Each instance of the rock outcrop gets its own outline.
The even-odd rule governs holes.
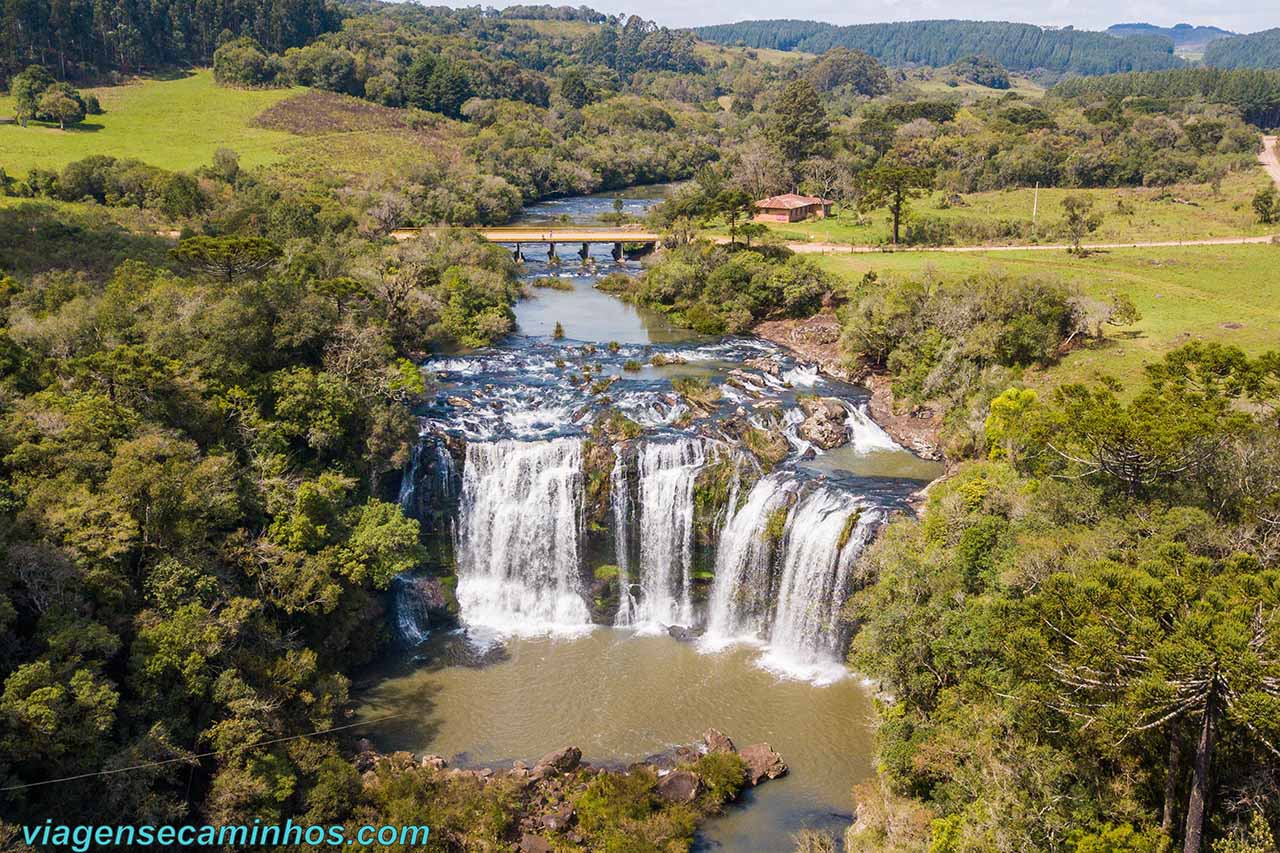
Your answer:
[[[845,444],[849,437],[849,431],[846,421],[849,413],[839,401],[832,398],[802,398],[797,402],[807,418],[797,429],[800,437],[823,449],[831,449]]]
[[[788,769],[781,756],[771,748],[768,743],[758,743],[743,748],[739,754],[746,763],[748,771],[748,780],[751,785],[755,786],[766,780],[776,779],[787,773]]]
[[[701,778],[694,772],[687,770],[678,770],[669,773],[658,782],[656,789],[657,794],[668,802],[679,803],[691,803],[696,799],[703,787]]]

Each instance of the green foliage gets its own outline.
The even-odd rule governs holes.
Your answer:
[[[962,399],[981,386],[996,368],[1014,368],[1049,363],[1078,323],[1070,289],[1060,282],[990,273],[956,281],[873,281],[865,283],[844,317],[844,341],[846,350],[892,372],[896,395],[920,401],[950,396]]]
[[[280,247],[270,240],[257,237],[209,237],[202,236],[183,239],[173,251],[174,258],[187,266],[220,279],[229,284],[238,278],[261,273],[268,269],[282,254]]]
[[[1050,30],[1027,24],[952,20],[937,20],[838,26],[818,22],[769,20],[699,27],[695,30],[700,37],[713,42],[819,53],[838,47],[861,50],[890,66],[920,64],[942,67],[968,56],[985,55],[1013,70],[1045,69],[1052,72],[1091,75],[1137,70],[1156,70],[1182,67],[1183,62],[1164,49],[1140,43],[1129,43],[1106,34],[1068,28]]]
[[[213,72],[215,80],[222,85],[249,88],[260,88],[281,85],[285,67],[278,57],[266,53],[256,41],[246,36],[221,44],[213,54]]]
[[[1267,224],[1273,224],[1280,221],[1280,195],[1272,185],[1258,191],[1252,200],[1252,207],[1260,223]]]
[[[970,463],[933,488],[921,519],[893,522],[862,558],[875,581],[854,596],[845,615],[863,622],[852,652],[852,664],[876,677],[895,701],[883,709],[877,744],[880,771],[894,791],[924,800],[935,812],[931,849],[982,849],[992,846],[1053,848],[1066,839],[1067,849],[1160,851],[1185,844],[1192,849],[1272,844],[1266,824],[1233,827],[1221,794],[1270,761],[1280,729],[1274,684],[1280,657],[1273,616],[1280,611],[1273,539],[1247,537],[1259,512],[1271,513],[1274,473],[1239,489],[1219,489],[1225,473],[1275,453],[1275,419],[1241,412],[1242,401],[1269,407],[1276,394],[1273,355],[1252,360],[1229,348],[1194,344],[1150,368],[1148,384],[1124,404],[1107,388],[1065,388],[1046,401],[1014,388],[997,397],[988,420],[990,441],[1018,464]]]
[[[911,200],[922,197],[933,185],[933,175],[930,170],[886,158],[863,176],[858,205],[860,211],[869,212],[882,207],[888,208],[892,221],[892,239],[895,244],[899,242],[902,222],[909,214],[909,205]]]
[[[1216,68],[1231,69],[1275,69],[1280,67],[1280,28],[1273,28],[1249,34],[1214,40],[1206,47],[1204,59],[1206,65]]]
[[[949,69],[960,79],[990,88],[1005,90],[1010,89],[1010,80],[1007,70],[998,62],[986,56],[980,55],[973,55],[959,59],[952,64]]]
[[[817,310],[823,298],[834,286],[830,278],[808,259],[785,251],[741,249],[737,251],[703,242],[696,242],[664,253],[647,271],[639,282],[618,282],[626,297],[667,313],[678,322],[709,334],[744,331],[757,321],[776,316],[808,316]]]
[[[701,779],[705,787],[705,791],[702,796],[704,807],[716,812],[725,804],[735,800],[747,783],[747,765],[737,753],[706,753],[694,763],[692,769]]]
[[[821,152],[831,134],[830,121],[812,83],[805,79],[797,79],[788,84],[779,94],[773,106],[773,112],[766,130],[770,142],[778,149],[786,163],[794,165]]]

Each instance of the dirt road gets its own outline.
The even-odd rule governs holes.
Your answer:
[[[851,246],[844,244],[816,242],[790,242],[785,244],[796,253],[834,254],[839,253],[865,254],[889,251],[900,252],[939,252],[962,253],[1028,251],[1064,251],[1071,247],[1067,244],[917,247],[900,247],[892,250],[879,246]],[[1269,235],[1252,237],[1225,238],[1185,241],[1165,241],[1114,243],[1086,243],[1081,246],[1087,250],[1100,250],[1134,248],[1150,248],[1260,244],[1271,243],[1275,238]],[[728,242],[726,238],[720,242]]]
[[[1280,187],[1280,137],[1272,136],[1263,136],[1263,149],[1259,156],[1259,160],[1278,187]]]

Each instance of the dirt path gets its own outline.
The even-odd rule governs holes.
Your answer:
[[[1263,136],[1263,149],[1259,156],[1259,161],[1279,188],[1280,186],[1280,137],[1272,136]]]
[[[883,246],[852,246],[845,244],[821,242],[787,242],[787,247],[797,253],[842,253],[863,254],[889,251],[898,252],[940,252],[963,253],[1030,251],[1063,251],[1071,247],[1067,244],[946,246],[936,247],[900,247],[891,250]],[[1118,243],[1086,243],[1081,246],[1087,250],[1099,250],[1133,248],[1152,248],[1260,244],[1271,243],[1274,238],[1270,234],[1265,236],[1179,241],[1161,241]]]

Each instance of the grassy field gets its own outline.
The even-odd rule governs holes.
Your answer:
[[[1089,380],[1101,373],[1117,377],[1133,388],[1143,365],[1194,339],[1233,344],[1254,355],[1280,346],[1280,245],[1247,245],[1114,250],[1077,258],[1058,251],[1039,251],[960,254],[929,252],[813,256],[822,267],[854,280],[873,270],[880,276],[936,274],[952,279],[995,268],[1013,274],[1057,276],[1077,286],[1084,295],[1103,298],[1116,291],[1130,295],[1143,317],[1130,329],[1109,329],[1106,342],[1073,352],[1043,375],[1030,377],[1034,385]]]
[[[968,100],[972,100],[987,97],[999,97],[1009,92],[1015,93],[1029,99],[1041,98],[1045,93],[1046,89],[1025,76],[1010,74],[1010,88],[1005,90],[994,89],[969,82],[960,82],[956,85],[951,85],[944,71],[924,70],[909,72],[907,83],[922,94],[937,96],[951,94],[957,94]]]
[[[1231,174],[1223,181],[1219,195],[1207,184],[1191,184],[1160,188],[1137,188],[1086,190],[1040,189],[1037,208],[1035,189],[1020,189],[963,195],[960,204],[950,204],[945,193],[937,192],[914,203],[913,214],[919,217],[931,217],[951,223],[953,228],[964,221],[989,229],[1003,222],[1020,223],[1021,232],[1030,234],[1034,213],[1038,242],[1061,243],[1062,198],[1071,193],[1090,196],[1104,217],[1100,229],[1088,238],[1088,242],[1139,242],[1210,239],[1219,237],[1258,236],[1276,232],[1278,228],[1259,224],[1250,204],[1255,193],[1269,184],[1268,176],[1259,168]],[[771,231],[787,240],[872,245],[888,241],[890,230],[887,211],[881,210],[860,218],[854,211],[837,211],[837,217],[800,223],[767,223]],[[1030,241],[1012,238],[973,241],[956,236],[956,244],[974,243],[1012,245]]]
[[[271,164],[283,158],[282,145],[292,138],[288,133],[254,127],[249,122],[264,109],[302,90],[238,90],[216,86],[209,71],[198,71],[188,76],[165,80],[152,79],[121,86],[92,89],[103,105],[104,115],[88,117],[82,126],[63,131],[54,126],[33,123],[25,129],[9,120],[0,125],[0,166],[11,175],[24,175],[31,167],[56,168],[93,154],[108,154],[124,158],[135,158],[166,169],[189,170],[210,163],[215,150],[226,146],[238,152],[245,167]],[[0,98],[0,115],[11,116],[14,108],[10,98]]]
[[[267,167],[282,177],[302,183],[314,180],[345,181],[352,179],[384,180],[434,152],[444,151],[455,124],[441,117],[437,127],[414,130],[405,125],[405,111],[387,109],[356,98],[304,89],[246,90],[216,86],[207,69],[178,79],[149,79],[123,86],[94,89],[106,112],[88,119],[83,127],[64,131],[38,123],[23,128],[11,122],[0,123],[0,166],[11,176],[23,177],[32,167],[55,169],[95,153],[137,159],[169,170],[191,170],[210,163],[214,152],[222,146],[237,151],[244,168]],[[0,97],[0,115],[12,114],[12,101]]]
[[[811,53],[796,51],[785,51],[763,48],[751,48],[722,45],[700,41],[695,46],[695,53],[705,60],[720,60],[729,61],[737,57],[745,56],[767,65],[789,65],[814,59],[816,55]]]

